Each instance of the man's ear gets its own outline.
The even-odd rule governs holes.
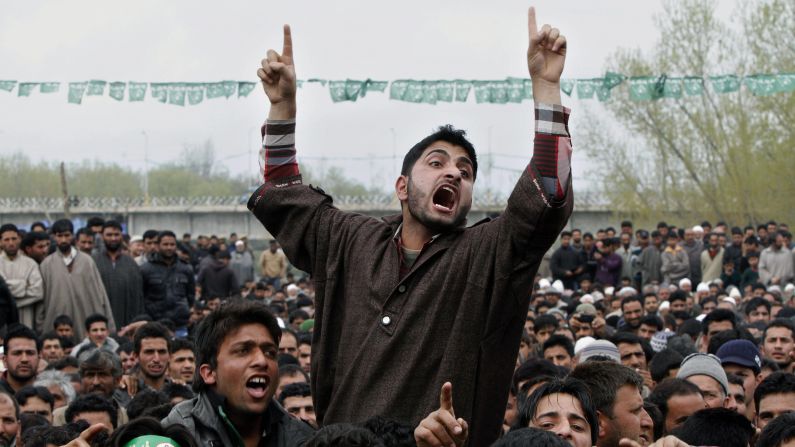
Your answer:
[[[205,384],[210,385],[214,385],[217,380],[216,372],[212,370],[211,366],[208,364],[202,364],[199,368],[199,372],[201,377]]]
[[[402,202],[408,200],[408,176],[404,175],[400,175],[396,180],[395,189],[398,199]]]
[[[600,411],[597,410],[598,421],[599,425],[598,430],[598,438],[602,438],[606,436],[606,430],[605,428],[609,422],[609,418]]]

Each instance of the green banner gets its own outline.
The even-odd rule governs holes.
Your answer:
[[[390,87],[390,99],[397,100],[404,100],[404,98],[408,88],[408,80],[397,80],[393,81]]]
[[[681,98],[683,93],[682,80],[681,78],[667,78],[664,83],[662,95],[665,98],[677,99]]]
[[[124,97],[124,93],[126,88],[126,82],[117,81],[109,83],[109,96],[114,99],[118,101],[123,101]]]
[[[238,97],[246,97],[255,89],[256,85],[256,83],[252,82],[239,82],[238,85]]]
[[[90,80],[88,86],[86,93],[87,96],[99,96],[104,95],[105,85],[106,87],[107,82],[102,80]]]
[[[40,92],[43,93],[47,94],[52,93],[56,93],[59,91],[60,87],[60,82],[44,82],[40,84]]]
[[[128,94],[130,102],[142,101],[145,99],[145,95],[147,88],[147,83],[139,82],[132,82],[132,81],[128,83]]]
[[[740,88],[740,79],[735,75],[726,75],[722,76],[709,76],[713,90],[719,93],[729,93],[738,91]]]
[[[88,82],[70,82],[69,85],[68,102],[74,104],[81,104],[83,96],[88,86]]]
[[[187,87],[187,97],[189,105],[197,105],[204,101],[205,87],[205,83],[190,83]]]
[[[560,83],[561,85],[561,91],[567,95],[567,96],[571,96],[571,94],[574,88],[575,84],[575,80],[571,79],[561,79]]]
[[[172,83],[167,87],[168,95],[168,103],[174,105],[181,106],[185,106],[185,100],[187,87],[185,83]]]
[[[238,82],[234,81],[223,81],[222,86],[223,84],[223,92],[224,96],[228,99],[236,93],[238,85]]]
[[[162,103],[166,103],[168,100],[168,87],[171,83],[150,83],[150,94],[152,98]]]
[[[224,96],[224,87],[222,82],[217,82],[213,83],[206,83],[206,99],[213,99],[218,98]]]
[[[32,82],[34,83],[20,83],[19,85],[18,92],[18,96],[22,97],[26,97],[30,96],[30,95],[35,88],[39,86],[39,83]]]
[[[13,90],[17,83],[17,81],[9,80],[0,80],[0,90],[6,91],[9,92]]]
[[[577,99],[592,99],[594,96],[598,88],[602,86],[604,82],[602,79],[581,79],[576,82]]]
[[[368,79],[366,88],[367,92],[384,92],[388,85],[388,81],[373,81]]]
[[[795,73],[784,73],[782,74],[778,74],[776,78],[776,88],[777,92],[782,93],[792,92],[795,91]]]
[[[455,101],[460,102],[466,102],[470,91],[471,91],[473,84],[471,81],[461,80],[455,80]]]
[[[746,86],[755,96],[767,96],[778,93],[777,86],[778,86],[777,77],[773,75],[751,75],[753,76],[748,76],[743,80]]]
[[[699,77],[693,77],[692,76],[683,78],[684,93],[688,96],[701,96],[703,93],[703,88],[704,86],[703,79]]]

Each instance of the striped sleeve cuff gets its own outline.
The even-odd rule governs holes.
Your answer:
[[[260,161],[263,171],[264,182],[275,182],[280,179],[293,178],[299,175],[299,171],[296,157],[295,140],[295,130],[296,122],[294,118],[290,120],[267,120],[262,128],[263,143],[260,153]]]
[[[568,125],[570,110],[562,105],[538,103],[535,108],[535,131],[534,150],[531,162],[540,177],[535,179],[539,183],[548,197],[555,201],[564,199],[570,174],[570,166],[572,150]],[[534,169],[530,169],[531,174]]]

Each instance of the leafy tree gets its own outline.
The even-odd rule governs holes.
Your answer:
[[[601,188],[616,209],[640,219],[675,214],[683,218],[713,218],[735,223],[756,223],[773,218],[792,221],[795,217],[795,207],[785,205],[795,194],[795,157],[792,152],[795,142],[795,96],[791,93],[755,96],[745,87],[733,93],[717,93],[708,80],[701,95],[633,102],[626,93],[626,83],[614,91],[611,99],[603,104],[608,113],[588,115],[585,125],[586,147],[600,175]],[[791,0],[752,1],[740,4],[736,17],[741,17],[737,31],[715,17],[716,2],[707,0],[669,0],[664,3],[664,11],[656,20],[661,36],[652,53],[646,56],[637,50],[619,49],[609,59],[606,70],[634,76],[694,76],[708,78],[712,75],[731,73],[743,76],[759,73],[794,72],[795,66],[795,3]]]

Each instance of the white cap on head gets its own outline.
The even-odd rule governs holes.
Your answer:
[[[703,227],[702,227],[699,225],[695,225],[692,229],[692,231],[696,232],[700,232],[703,233],[704,231]]]
[[[559,292],[562,293],[564,290],[564,286],[561,280],[557,280],[552,283],[552,288],[553,288]]]
[[[737,303],[735,299],[731,297],[724,297],[722,300],[721,298],[721,302],[726,302],[730,303],[734,306],[736,306]]]
[[[699,292],[709,292],[710,290],[709,285],[706,283],[702,282],[698,284],[696,291]]]
[[[682,288],[686,285],[691,286],[692,286],[692,283],[690,279],[688,278],[684,278],[679,281],[679,287]]]
[[[584,294],[580,299],[580,303],[585,303],[592,304],[594,303],[594,299],[592,295],[588,294]]]
[[[742,296],[738,288],[736,287],[732,287],[729,293],[729,297],[730,297],[736,300],[741,298]]]
[[[575,344],[574,351],[575,356],[584,348],[590,344],[595,341],[595,338],[589,336],[585,336],[577,340]]]
[[[606,287],[604,290],[605,295],[610,296],[614,295],[615,289],[613,286],[609,286],[611,287]]]
[[[659,309],[657,310],[666,310],[670,308],[670,304],[669,301],[664,301],[659,305]]]
[[[543,278],[538,281],[539,289],[543,291],[544,290],[548,288],[551,284],[549,280],[545,278]]]
[[[243,247],[245,244],[245,242],[241,240],[239,240],[235,242],[235,246],[238,247]]]

